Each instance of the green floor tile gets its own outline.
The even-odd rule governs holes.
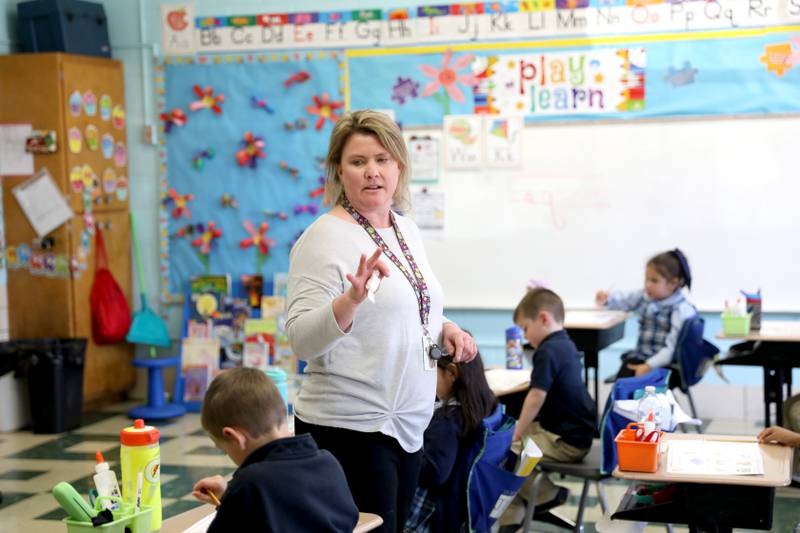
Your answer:
[[[0,510],[4,509],[8,507],[26,499],[35,495],[36,494],[30,493],[20,493],[14,492],[2,491],[2,501],[0,501]]]
[[[213,446],[200,446],[188,452],[189,455],[219,455],[224,454],[224,452]]]
[[[195,508],[204,504],[196,500],[179,500],[171,504],[163,507],[162,512],[162,519],[165,520],[171,517]]]
[[[47,472],[43,470],[10,470],[0,474],[0,480],[11,480],[26,481],[38,476]]]
[[[167,482],[162,482],[162,497],[171,498],[181,498],[187,495],[191,494],[194,484],[200,479],[218,474],[224,476],[235,470],[231,467],[208,467],[188,466],[162,465],[162,476],[178,476]]]

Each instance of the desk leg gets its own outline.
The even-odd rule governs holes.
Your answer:
[[[790,388],[791,378],[790,374],[787,381],[787,375],[792,369],[774,368],[764,367],[764,392],[765,414],[765,427],[772,426],[771,408],[771,404],[775,403],[775,425],[780,425],[782,421],[784,385]]]

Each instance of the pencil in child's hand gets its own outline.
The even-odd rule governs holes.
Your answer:
[[[215,506],[218,507],[220,506],[220,502],[213,490],[206,488],[205,490],[206,494],[208,494],[212,500]]]

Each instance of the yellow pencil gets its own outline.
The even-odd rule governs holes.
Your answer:
[[[218,498],[214,492],[210,489],[206,489],[205,491],[210,497],[214,503],[215,506],[218,507],[220,506],[220,502]]]

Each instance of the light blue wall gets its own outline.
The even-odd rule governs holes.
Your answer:
[[[148,296],[154,306],[158,301],[158,213],[157,160],[155,148],[141,142],[144,123],[156,123],[152,79],[152,59],[160,44],[160,5],[173,2],[156,0],[103,0],[109,23],[110,38],[114,57],[124,62],[128,124],[129,168],[131,192],[131,210],[135,213],[138,224]],[[511,311],[449,310],[448,316],[474,333],[487,361],[492,364],[503,364],[504,329],[511,324]],[[223,15],[319,10],[319,0],[235,0],[224,3],[213,0],[197,0],[195,4],[197,13]],[[12,53],[18,49],[15,25],[17,0],[0,0],[0,53]],[[635,320],[629,320],[624,339],[600,355],[600,376],[605,377],[617,368],[619,354],[635,345],[637,326]],[[726,374],[732,382],[743,384],[761,384],[761,370],[727,367]],[[383,1],[329,0],[323,4],[327,10],[381,7]],[[710,338],[721,328],[717,314],[706,314],[706,335]],[[180,308],[169,309],[171,328],[177,338],[179,332]],[[405,6],[430,5],[431,1],[409,0],[393,4]],[[719,378],[711,372],[706,379],[710,382],[718,382]],[[790,319],[799,316],[777,315],[771,318]],[[718,342],[724,350],[730,343]],[[145,114],[145,102],[149,108]]]

